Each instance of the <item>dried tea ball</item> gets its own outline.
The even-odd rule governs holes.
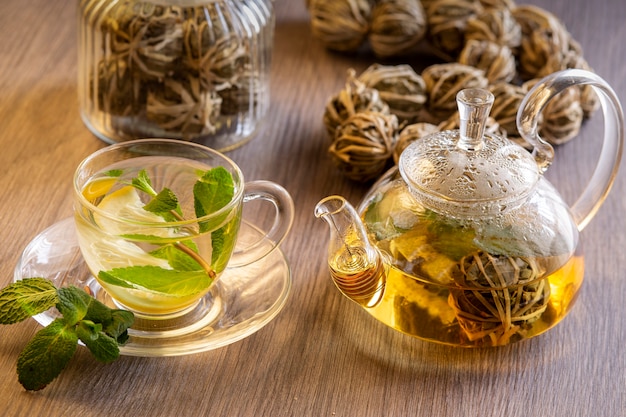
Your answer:
[[[461,259],[451,274],[457,286],[450,291],[449,304],[455,311],[459,324],[469,340],[484,346],[498,346],[508,344],[515,340],[526,337],[527,330],[532,322],[537,321],[547,309],[550,298],[550,284],[547,278],[541,279],[544,275],[534,259],[498,254],[493,254],[480,250]]]
[[[482,5],[487,9],[506,9],[511,10],[515,8],[516,6],[514,0],[479,0]]]
[[[427,11],[427,10],[430,6],[433,3],[438,0],[421,0],[420,2],[424,10]]]
[[[585,85],[580,87],[581,90],[580,95],[580,102],[583,113],[583,118],[590,118],[593,113],[600,107],[600,103],[599,98],[591,85]]]
[[[523,80],[543,77],[564,68],[562,62],[569,48],[571,37],[562,23],[551,13],[537,6],[524,5],[513,10],[513,15],[520,25],[522,32],[522,40],[518,55],[518,70]]]
[[[502,82],[491,85],[489,89],[494,96],[494,102],[491,109],[490,116],[494,118],[503,130],[507,131],[507,138],[528,149],[532,148],[520,135],[518,130],[516,121],[518,110],[527,92],[526,88],[508,83]]]
[[[378,64],[373,64],[362,73],[357,79],[366,85],[365,86],[375,89],[379,92],[381,98],[389,107],[389,111],[396,116],[400,122],[406,121],[411,122],[417,118],[427,99],[426,86],[422,77],[418,74],[408,65],[385,66]]]
[[[112,53],[128,57],[129,63],[129,68],[135,72],[134,76],[139,79],[156,80],[162,80],[164,74],[177,70],[179,63],[177,59],[183,54],[183,36],[181,25],[183,18],[181,8],[178,9],[151,4],[145,4],[140,13],[130,13],[126,6],[115,6],[107,13],[107,17],[103,22],[101,28],[104,37],[108,40]]]
[[[254,112],[257,107],[260,103],[261,81],[258,77],[251,74],[247,77],[239,77],[237,83],[231,85],[227,88],[217,91],[222,100],[221,109],[221,114],[234,116],[242,112]]]
[[[438,126],[434,124],[423,122],[413,124],[409,125],[402,129],[398,135],[393,154],[393,159],[396,164],[398,163],[400,155],[408,145],[417,140],[439,131]]]
[[[422,40],[426,32],[426,19],[425,12],[419,0],[379,0],[375,5],[372,11],[369,39],[370,45],[374,53],[380,57],[400,56],[414,50],[416,45]]]
[[[458,59],[459,63],[475,67],[484,71],[486,77],[491,84],[499,82],[510,82],[516,77],[516,61],[512,51],[508,46],[489,41],[472,39],[467,42]]]
[[[434,64],[424,69],[422,76],[426,84],[427,91],[429,96],[428,105],[428,110],[431,116],[439,121],[444,120],[451,116],[457,109],[456,96],[459,91],[466,88],[487,88],[488,82],[483,71],[474,67],[457,63]]]
[[[222,17],[210,11],[205,14],[198,10],[189,10],[187,18],[182,24],[184,52],[182,56],[185,65],[197,72],[205,85],[218,90],[236,84],[240,75],[247,73],[250,66],[250,56],[246,42],[234,34],[223,29],[223,23],[218,20]]]
[[[221,99],[215,91],[203,89],[198,78],[194,77],[190,77],[182,80],[166,79],[162,87],[153,89],[148,92],[146,111],[147,119],[157,123],[160,128],[166,131],[178,132],[182,134],[183,139],[188,140],[198,135],[215,133],[217,126],[217,120],[220,114]]]
[[[146,88],[136,88],[138,84],[129,67],[127,59],[112,59],[110,60],[103,60],[98,63],[98,76],[90,81],[90,96],[97,92],[98,107],[102,109],[108,114],[118,116],[129,116],[139,114],[143,107],[140,103],[145,103],[146,99]]]
[[[387,168],[387,164],[392,154],[396,139],[396,131],[398,126],[397,119],[394,115],[367,111],[357,113],[350,117],[337,129],[335,139],[328,150],[334,162],[342,173],[351,179],[364,182],[378,177]]]
[[[360,112],[373,112],[389,114],[389,107],[381,98],[378,90],[366,86],[363,82],[356,79],[355,71],[351,68],[348,72],[348,79],[345,87],[327,103],[324,114],[323,119],[328,134],[331,140],[335,137],[335,133],[338,127],[347,119]]]
[[[571,39],[569,49],[564,58],[564,69],[581,69],[593,72],[593,70],[583,57],[581,47],[575,40]],[[583,116],[588,119],[600,106],[599,98],[595,92],[593,87],[589,85],[579,85],[581,92],[580,100],[583,111]]]
[[[369,29],[372,7],[370,0],[310,0],[309,11],[311,18],[311,29],[314,36],[324,44],[327,48],[338,51],[352,51],[357,49],[362,45],[366,38]]]
[[[477,0],[434,0],[426,10],[428,28],[427,33],[429,39],[434,47],[443,55],[449,59],[457,56],[463,47],[465,32],[468,20],[482,12],[483,8]]]
[[[538,126],[539,135],[545,140],[551,144],[556,145],[566,143],[578,134],[583,120],[583,111],[580,102],[580,89],[576,88],[566,88],[548,102],[543,109]],[[523,84],[523,87],[529,91],[540,79],[533,79]]]
[[[514,50],[520,46],[522,37],[521,26],[513,16],[512,12],[506,8],[489,8],[478,15],[468,19],[467,26],[465,33],[465,39],[485,40],[504,45]]]

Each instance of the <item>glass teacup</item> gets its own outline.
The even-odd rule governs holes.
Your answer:
[[[144,139],[112,145],[95,152],[80,163],[74,175],[75,220],[80,250],[91,272],[117,305],[145,318],[165,319],[179,316],[192,309],[218,279],[227,266],[251,264],[269,254],[286,237],[293,221],[293,202],[287,191],[277,184],[267,181],[252,181],[245,183],[240,168],[223,154],[201,145],[177,140],[157,139]],[[268,202],[275,207],[275,218],[272,226],[255,242],[246,242],[245,249],[234,251],[240,229],[244,202],[260,200]]]

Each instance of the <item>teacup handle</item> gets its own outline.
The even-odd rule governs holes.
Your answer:
[[[590,71],[578,69],[569,69],[554,73],[540,80],[527,94],[520,105],[517,116],[517,125],[520,135],[534,147],[533,154],[542,172],[546,170],[552,161],[554,154],[552,146],[542,139],[538,133],[538,119],[547,103],[564,89],[573,86],[588,85],[592,86],[598,97],[603,111],[604,121],[604,139],[598,163],[587,185],[571,208],[573,218],[577,225],[579,232],[583,230],[605,200],[615,179],[621,158],[624,139],[624,117],[621,105],[616,94],[606,81]]]
[[[279,246],[286,236],[291,228],[294,218],[294,203],[289,193],[282,186],[270,181],[257,180],[246,182],[244,192],[243,203],[259,200],[265,201],[273,205],[275,209],[275,217],[272,225],[266,233],[258,230],[260,238],[242,248],[236,248],[232,255],[227,268],[241,267],[256,262],[270,253]]]

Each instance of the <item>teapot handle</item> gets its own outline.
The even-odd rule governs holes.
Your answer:
[[[578,69],[569,69],[554,73],[540,80],[528,93],[523,100],[517,114],[517,126],[521,137],[534,147],[533,154],[542,173],[548,168],[554,157],[553,147],[539,136],[537,127],[540,114],[550,100],[566,88],[577,85],[591,85],[597,94],[602,108],[604,119],[604,139],[598,163],[587,185],[571,208],[573,218],[580,232],[596,213],[606,198],[615,179],[621,158],[624,139],[624,117],[621,105],[615,92],[601,77],[589,71]]]

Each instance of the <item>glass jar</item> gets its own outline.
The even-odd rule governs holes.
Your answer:
[[[273,0],[80,0],[79,7],[78,93],[81,116],[88,128],[104,142],[113,143],[142,138],[171,138],[197,142],[221,151],[233,149],[252,138],[269,109],[269,73],[274,27]]]

